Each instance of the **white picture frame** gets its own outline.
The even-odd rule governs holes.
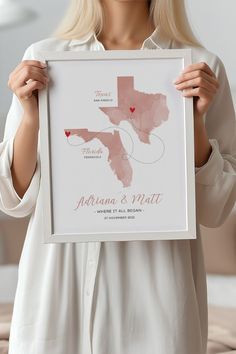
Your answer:
[[[181,92],[176,90],[173,82],[187,65],[191,64],[191,49],[168,50],[124,50],[69,52],[40,52],[47,65],[50,79],[49,87],[39,92],[40,130],[40,145],[42,181],[44,230],[44,243],[108,241],[196,239],[194,144],[193,98],[184,98]]]

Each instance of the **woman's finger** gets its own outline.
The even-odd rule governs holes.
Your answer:
[[[206,99],[209,103],[214,95],[215,94],[211,92],[202,87],[198,87],[196,88],[190,88],[183,91],[183,96],[186,97],[199,97],[201,99]]]
[[[40,90],[46,87],[45,86],[45,85],[40,82],[31,80],[26,86],[20,87],[16,90],[16,94],[19,99],[21,100],[25,100],[30,98],[35,90]]]
[[[190,65],[184,69],[182,73],[185,74],[183,73],[188,73],[196,70],[200,70],[210,75],[211,76],[216,78],[216,76],[215,74],[205,62],[199,62],[201,63],[197,63]]]
[[[218,81],[215,77],[211,76],[208,74],[200,70],[196,70],[194,71],[188,72],[181,75],[178,79],[174,81],[174,84],[179,84],[185,81],[194,79],[200,77],[219,87],[219,85]]]
[[[218,87],[219,86],[214,83],[210,82],[204,78],[200,77],[198,77],[193,79],[192,79],[181,83],[176,85],[176,89],[179,90],[184,90],[190,88],[195,88],[197,87],[204,88],[208,91],[216,94]]]
[[[25,66],[20,70],[17,73],[11,77],[14,81],[18,76],[25,75],[25,77],[29,77],[35,73],[36,75],[39,74],[47,78],[48,76],[47,71],[46,71],[41,68],[30,66]]]
[[[39,61],[33,60],[25,60],[23,61],[18,65],[16,67],[11,73],[10,76],[13,75],[15,75],[17,73],[23,68],[27,66],[28,66],[44,69],[48,66],[44,63]]]

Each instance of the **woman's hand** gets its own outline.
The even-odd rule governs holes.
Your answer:
[[[38,90],[44,89],[48,82],[48,78],[47,74],[45,70],[46,64],[40,62],[35,60],[26,60],[21,62],[9,76],[8,86],[16,95],[19,99],[21,103],[25,113],[30,113],[31,115],[38,110]]]
[[[209,140],[204,122],[202,118],[208,110],[217,91],[219,87],[219,84],[215,75],[212,71],[207,64],[202,62],[202,63],[193,64],[189,66],[184,70],[180,76],[174,83],[177,89],[183,91],[183,96],[188,97],[194,97],[194,134],[195,156],[195,166],[200,167],[207,163],[212,151],[212,148]]]
[[[214,73],[205,62],[201,62],[199,63],[193,64],[184,69],[184,70],[180,76],[174,83],[177,89],[183,91],[183,96],[188,97],[194,97],[194,109],[195,119],[201,118],[205,114],[209,108],[212,101],[219,87],[219,84]]]
[[[12,179],[14,187],[18,195],[22,198],[28,187],[35,171],[37,163],[37,154],[38,138],[39,122],[38,99],[38,91],[46,87],[48,81],[47,74],[45,71],[46,65],[38,61],[32,60],[26,60],[19,64],[9,76],[8,86],[16,95],[22,104],[23,110],[23,116],[14,138],[13,151],[13,156],[11,168]]]

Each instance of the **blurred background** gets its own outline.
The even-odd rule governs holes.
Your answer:
[[[62,17],[64,12],[68,5],[69,0],[48,1],[44,0],[37,1],[25,0],[0,0],[0,124],[0,141],[3,135],[5,120],[11,101],[11,93],[7,86],[8,77],[10,73],[20,61],[26,48],[32,43],[50,36]],[[219,56],[225,65],[232,91],[233,98],[236,102],[236,71],[235,26],[236,0],[186,0],[189,17],[195,33],[205,47]],[[218,229],[210,229],[202,228],[205,258],[207,273],[209,305],[227,309],[236,309],[236,209],[234,209],[225,224]],[[18,264],[28,220],[24,219],[13,219],[0,213],[0,304],[13,303],[16,286]],[[17,7],[16,16],[12,10],[13,6]]]

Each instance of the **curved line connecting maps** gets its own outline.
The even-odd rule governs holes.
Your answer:
[[[131,147],[131,151],[126,153],[122,155],[122,159],[128,160],[127,159],[129,158],[139,163],[144,164],[152,164],[156,163],[161,160],[165,152],[165,145],[163,140],[157,135],[153,133],[149,133],[149,134],[136,127],[135,128],[144,134],[155,137],[161,144],[162,146],[161,152],[160,152],[158,157],[151,161],[143,161],[137,157],[134,156],[134,150],[135,144],[133,139],[131,135],[128,131],[123,128],[116,126],[111,126],[101,130],[98,132],[94,133],[93,137],[90,139],[81,143],[75,144],[71,143],[70,139],[68,138],[72,135],[67,136],[67,141],[70,146],[74,146],[76,147],[81,146],[86,144],[94,139],[98,138],[99,134],[105,131],[110,130],[119,130],[128,135],[130,139],[132,148]],[[83,138],[79,137],[77,137],[81,139]]]

